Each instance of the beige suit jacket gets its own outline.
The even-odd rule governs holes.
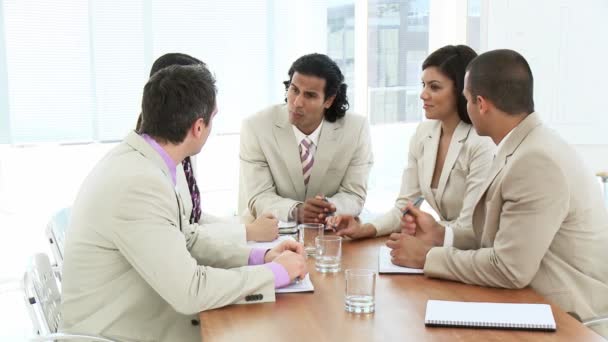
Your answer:
[[[422,195],[425,199],[441,218],[443,224],[448,224],[454,229],[470,229],[473,209],[480,189],[485,179],[495,151],[495,145],[488,137],[479,137],[471,125],[461,121],[453,134],[441,174],[435,196],[432,191],[431,185],[441,133],[441,122],[436,120],[429,120],[419,124],[415,134],[410,141],[407,165],[403,172],[401,190],[393,208],[383,215],[371,222],[376,229],[378,236],[385,235],[400,229],[401,211],[407,203]]]
[[[572,148],[556,134],[542,124],[537,113],[532,113],[513,130],[498,153],[481,191],[473,213],[473,230],[455,230],[454,247],[438,247],[430,249],[424,269],[425,275],[461,281],[466,283],[503,288],[521,288],[529,285],[545,297],[569,312],[573,312],[586,319],[608,314],[608,216],[595,178]],[[605,325],[592,327],[606,336],[608,329]]]
[[[213,238],[242,245],[246,244],[246,230],[244,225],[239,222],[238,218],[221,218],[202,211],[200,220],[194,224],[202,229],[206,230],[207,235]],[[177,166],[176,173],[176,181],[178,192],[183,200],[184,210],[188,219],[192,210],[193,205],[191,196],[182,163]],[[205,199],[201,193],[201,204],[204,209]],[[194,158],[192,158],[193,167],[196,163]],[[198,181],[200,189],[200,182]]]
[[[133,132],[97,164],[84,182],[73,206],[70,226],[66,238],[62,290],[62,317],[61,330],[66,332],[95,334],[122,341],[200,341],[200,327],[191,323],[199,312],[235,303],[274,301],[274,276],[266,266],[247,266],[250,249],[216,241],[205,235],[205,230],[194,229],[188,222],[182,202],[173,185],[166,165],[159,154],[141,137]]]
[[[278,215],[280,220],[287,221],[290,208],[318,194],[323,194],[336,205],[338,213],[357,215],[361,212],[366,197],[368,176],[373,162],[369,126],[366,118],[348,113],[333,123],[325,121],[322,127],[312,169],[312,173],[307,188],[304,183],[298,146],[288,116],[286,104],[269,107],[244,120],[241,130],[240,157],[241,162],[240,213],[247,207],[254,217],[266,212],[274,211]]]

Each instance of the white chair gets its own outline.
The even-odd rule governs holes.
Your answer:
[[[36,336],[29,341],[44,341],[67,340],[81,339],[91,341],[116,342],[99,336],[76,334],[59,333],[58,329],[61,319],[60,305],[61,301],[61,295],[57,283],[54,272],[47,255],[41,253],[33,256],[30,264],[24,276],[23,283],[25,295],[25,299]]]
[[[65,236],[69,224],[70,216],[70,208],[68,207],[62,209],[55,213],[47,225],[46,234],[49,241],[54,258],[58,269],[61,270],[63,262],[63,256]]]

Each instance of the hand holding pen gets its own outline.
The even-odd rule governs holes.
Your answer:
[[[416,235],[415,223],[414,218],[410,215],[407,214],[411,211],[407,207],[402,210],[402,214],[401,223],[402,233],[406,233],[410,235]],[[412,207],[419,208],[423,201],[425,197],[419,196],[412,202],[410,202]],[[411,227],[415,227],[412,230]]]
[[[331,205],[333,207],[328,208],[325,208],[324,210],[326,214],[326,217],[333,216],[335,213],[335,206],[332,205],[326,197],[322,195],[318,195],[317,198],[319,198],[323,201]],[[332,209],[333,208],[333,211],[329,211]]]
[[[396,234],[398,233],[391,234],[391,239],[399,238],[399,235],[405,234],[409,235],[413,235],[417,238],[432,246],[442,246],[445,238],[445,227],[435,220],[432,215],[421,210],[411,202],[409,202],[406,207],[408,211],[405,216],[402,217],[401,224],[402,234]]]
[[[424,201],[424,197],[423,196],[419,196],[412,202],[413,206],[419,208],[423,201]],[[402,210],[402,215],[404,218],[407,213],[408,215],[409,209],[405,208],[404,208],[404,210]]]
[[[298,214],[299,218],[299,222],[314,223],[325,223],[325,218],[334,214],[336,210],[335,205],[330,202],[322,195],[318,195],[314,197],[307,199],[304,203],[300,205]]]
[[[349,215],[340,214],[327,218],[327,225],[331,227],[335,231],[337,236],[347,237],[351,239],[358,239],[375,237],[377,233],[376,229],[371,223],[362,223],[359,218]]]

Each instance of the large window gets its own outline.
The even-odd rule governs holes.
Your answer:
[[[354,91],[355,77],[355,19],[355,6],[354,1],[333,0],[329,2],[327,13],[327,54],[333,58],[344,74],[346,83],[349,87],[347,93],[351,107],[356,107]]]
[[[0,51],[4,56],[7,80],[2,80],[7,84],[6,93],[0,95],[0,101],[6,101],[2,107],[9,109],[1,114],[8,116],[8,129],[0,140],[12,143],[32,143],[50,141],[77,141],[88,140],[93,134],[94,109],[95,105],[91,95],[94,85],[91,79],[91,49],[89,35],[89,10],[87,2],[75,0],[58,2],[18,1],[3,1],[3,9],[4,45]]]
[[[369,18],[368,31],[368,56],[369,114],[371,123],[419,122],[423,116],[419,102],[421,64],[427,54],[428,46],[428,0],[409,1],[405,0],[370,0],[368,4],[368,14]]]
[[[467,35],[467,41],[468,45],[476,51],[480,52],[482,47],[481,34],[481,0],[467,0],[467,25],[466,29]]]
[[[71,143],[116,141],[122,139],[134,125],[140,109],[141,93],[153,60],[166,52],[183,52],[205,60],[218,79],[220,115],[214,128],[217,133],[237,133],[243,117],[283,98],[284,90],[281,85],[289,65],[298,55],[314,51],[326,52],[325,24],[327,13],[326,1],[220,0],[195,1],[185,0],[86,1],[72,0],[52,2],[6,0],[0,2],[0,107],[2,111],[0,143],[18,144],[34,144],[44,142],[64,142]]]
[[[306,53],[327,51],[327,3],[323,0],[211,0],[199,1],[177,0],[93,0],[89,1],[67,0],[50,2],[25,0],[0,0],[0,222],[6,234],[0,243],[0,281],[19,278],[28,257],[35,251],[48,251],[44,231],[47,221],[56,210],[71,205],[83,180],[98,160],[133,128],[140,110],[141,94],[153,61],[166,52],[183,52],[204,60],[217,78],[219,114],[214,122],[213,135],[197,159],[199,186],[203,194],[203,210],[220,215],[234,214],[237,206],[239,132],[241,119],[271,104],[283,102],[285,92],[282,82],[286,79],[289,66],[296,58]]]
[[[359,1],[335,0],[329,2],[327,24],[328,46],[327,53],[338,62],[344,72],[349,88],[350,107],[357,113],[367,115],[372,126],[372,140],[375,163],[369,180],[366,210],[378,212],[390,206],[398,192],[402,169],[406,162],[409,140],[418,122],[423,118],[421,105],[419,101],[421,65],[428,53],[429,39],[429,0],[375,0]]]

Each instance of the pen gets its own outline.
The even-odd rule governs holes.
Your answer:
[[[326,218],[333,216],[334,216],[335,213],[333,212],[327,212],[326,214]],[[323,196],[322,199],[325,202],[329,203],[329,199],[328,201],[327,197]],[[328,225],[332,228],[331,229],[335,230],[335,226],[336,227],[334,224],[330,224]],[[327,228],[325,229],[329,229],[331,228]]]
[[[422,196],[420,196],[413,201],[413,206],[418,207],[421,205],[424,200],[424,197]],[[410,211],[407,209],[403,211],[403,215],[401,216],[404,216]]]
[[[334,212],[327,212],[326,215],[327,217],[335,215],[334,214]],[[327,197],[323,196],[322,200],[325,202],[329,203],[329,199],[328,201]]]

